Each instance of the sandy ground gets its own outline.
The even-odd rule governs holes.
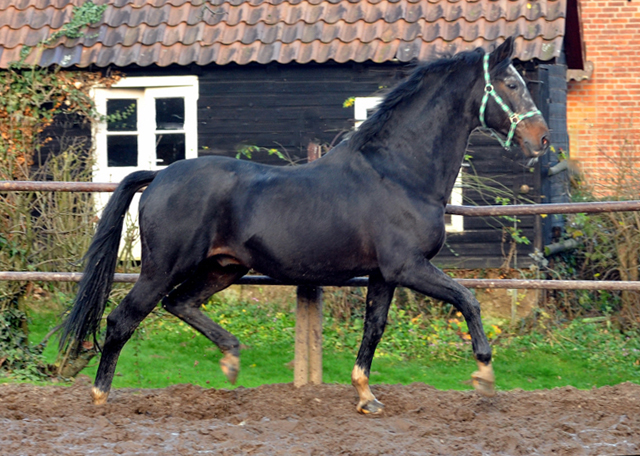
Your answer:
[[[0,455],[191,455],[204,454],[227,455],[598,455],[640,454],[640,386],[629,383],[585,391],[567,387],[552,390],[500,392],[494,399],[481,398],[473,392],[439,391],[425,384],[373,386],[374,392],[387,407],[380,417],[361,416],[355,411],[356,397],[354,390],[348,385],[319,385],[296,389],[290,384],[268,385],[252,389],[219,390],[183,385],[153,390],[122,389],[113,391],[107,405],[96,407],[89,402],[89,378],[83,377],[71,387],[0,384]]]

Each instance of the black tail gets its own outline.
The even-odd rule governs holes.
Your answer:
[[[128,175],[119,185],[109,200],[103,212],[95,234],[84,258],[85,268],[73,306],[63,325],[59,348],[62,352],[70,343],[77,350],[89,334],[93,334],[94,342],[100,327],[100,323],[112,285],[118,255],[118,251],[125,215],[135,193],[141,188],[149,184],[157,176],[157,171],[139,171]]]

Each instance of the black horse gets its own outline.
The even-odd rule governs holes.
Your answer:
[[[215,156],[177,162],[161,171],[135,171],[121,182],[105,209],[87,255],[85,271],[74,306],[65,323],[60,349],[97,333],[112,283],[123,219],[134,193],[146,185],[139,207],[142,258],[140,279],[107,319],[107,331],[92,396],[97,405],[107,400],[119,353],[139,324],[159,302],[170,312],[202,333],[222,350],[221,369],[232,383],[239,372],[239,343],[236,338],[198,310],[211,295],[229,286],[251,269],[278,279],[305,284],[337,283],[356,276],[369,275],[364,334],[351,379],[359,395],[358,412],[379,413],[383,407],[369,389],[369,371],[376,347],[383,333],[394,289],[400,285],[454,305],[467,321],[479,370],[472,375],[474,386],[484,395],[494,395],[491,349],[482,328],[479,304],[471,293],[430,263],[445,241],[445,208],[460,167],[470,133],[482,125],[518,142],[527,156],[538,156],[548,148],[548,127],[534,104],[524,82],[511,63],[514,41],[510,38],[489,55],[478,49],[417,67],[411,75],[385,97],[377,112],[347,139],[317,161],[297,167],[273,167]]]

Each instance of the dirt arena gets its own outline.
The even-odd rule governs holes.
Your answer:
[[[355,410],[356,398],[353,388],[345,385],[326,385],[295,388],[290,384],[268,385],[253,389],[217,390],[184,385],[155,390],[113,390],[108,404],[97,408],[89,402],[89,378],[83,377],[71,387],[0,384],[0,455],[194,455],[203,454],[226,455],[563,455],[627,455],[640,453],[640,386],[629,383],[585,391],[568,387],[545,391],[519,391],[501,392],[493,399],[481,398],[472,392],[440,391],[424,384],[375,386],[374,391],[387,408],[381,417],[360,416]]]

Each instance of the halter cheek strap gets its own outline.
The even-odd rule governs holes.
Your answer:
[[[542,115],[538,109],[533,110],[523,114],[514,113],[496,92],[491,82],[489,72],[489,54],[484,54],[483,67],[485,83],[484,94],[482,100],[479,117],[483,128],[489,130],[494,137],[499,141],[503,148],[507,150],[511,148],[512,141],[517,125],[523,120],[536,115]],[[495,131],[487,126],[484,117],[489,97],[492,97],[505,113],[509,116],[510,126],[506,141],[502,140]]]

